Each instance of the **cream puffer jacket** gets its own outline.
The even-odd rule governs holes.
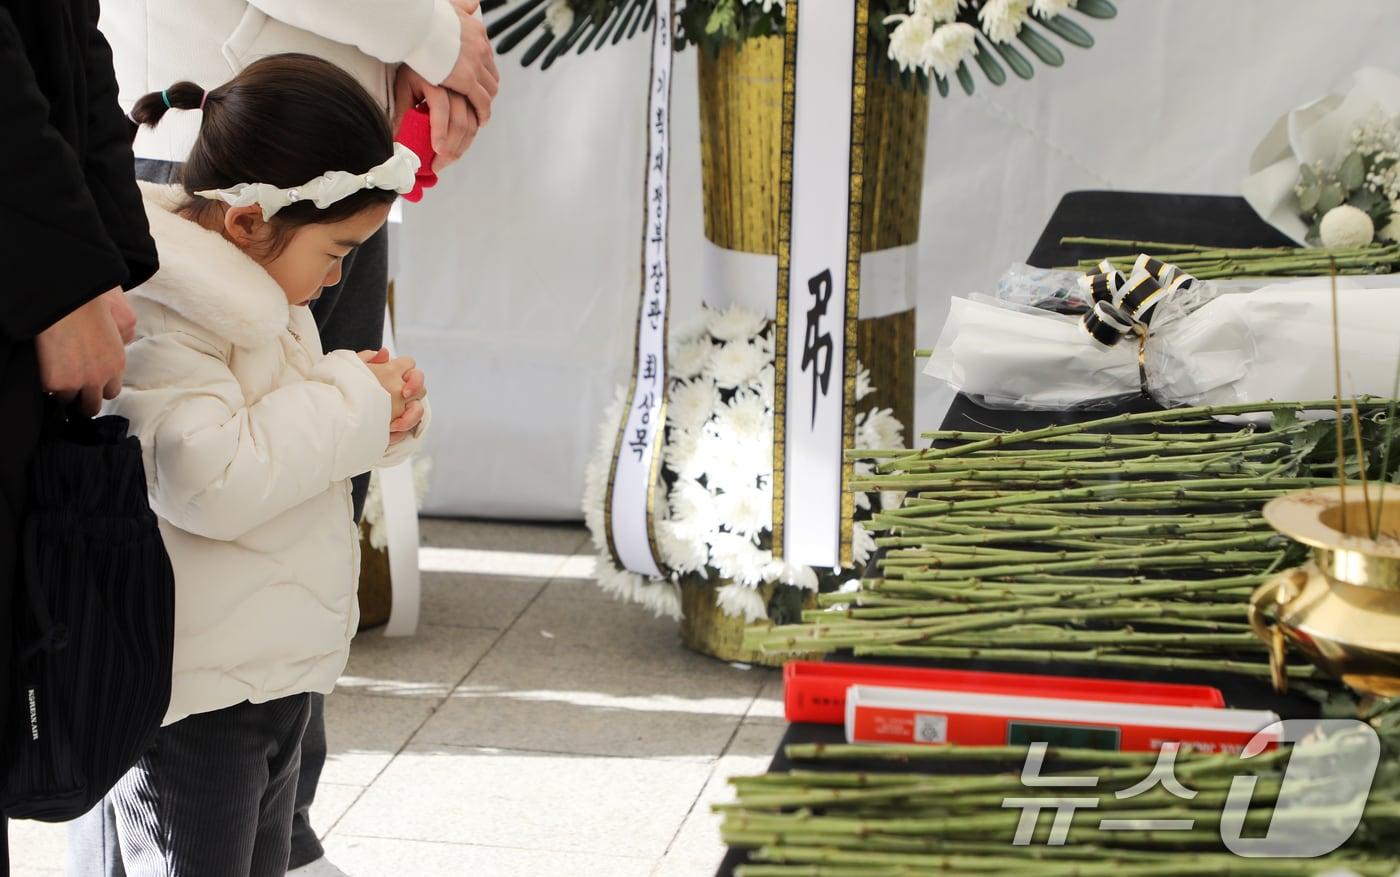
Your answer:
[[[137,338],[129,348],[124,390],[106,409],[127,418],[142,443],[150,500],[172,561],[176,582],[176,631],[172,699],[165,723],[247,701],[260,702],[304,692],[329,692],[344,667],[358,621],[357,586],[360,547],[351,515],[350,477],[404,460],[414,451],[427,424],[426,418],[410,439],[388,448],[391,398],[365,364],[351,351],[323,353],[309,309],[289,306],[282,289],[260,266],[222,237],[170,212],[182,201],[179,188],[141,184],[146,208],[161,257],[160,272],[129,295],[138,317]]]
[[[405,63],[429,81],[439,84],[449,76],[460,51],[461,23],[449,0],[102,0],[99,27],[111,45],[121,104],[128,113],[140,97],[186,79],[212,91],[260,57],[289,52],[309,54],[333,62],[349,73],[387,110],[391,109],[392,81],[398,63]],[[156,129],[141,128],[134,145],[136,157],[184,162],[197,137],[201,115],[196,111],[171,111]]]

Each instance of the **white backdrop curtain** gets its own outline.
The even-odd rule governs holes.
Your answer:
[[[596,443],[599,415],[628,371],[639,281],[643,127],[649,41],[639,40],[563,60],[550,72],[519,68],[516,54],[502,59],[503,81],[493,120],[471,151],[420,204],[405,209],[396,270],[398,338],[402,350],[417,356],[429,376],[435,420],[427,451],[435,461],[427,513],[506,518],[577,518],[584,466]],[[1251,151],[1273,121],[1289,108],[1325,93],[1348,90],[1352,71],[1371,64],[1400,71],[1393,40],[1400,31],[1400,5],[1390,0],[1119,0],[1118,19],[1088,24],[1099,43],[1089,52],[1066,47],[1066,65],[995,89],[979,79],[976,95],[932,99],[919,254],[919,340],[924,347],[936,340],[951,295],[988,289],[1010,262],[1024,258],[1063,193],[1081,188],[1236,194]],[[702,228],[695,61],[690,50],[677,61],[673,108],[673,334],[693,325],[703,294]],[[920,428],[932,428],[941,417],[943,393],[921,378],[917,415]]]

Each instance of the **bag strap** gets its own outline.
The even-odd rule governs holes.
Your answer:
[[[29,599],[30,610],[41,632],[40,636],[21,651],[21,660],[29,660],[40,651],[52,652],[66,648],[69,642],[69,633],[66,625],[55,623],[48,609],[46,597],[39,583],[38,546],[38,521],[31,516],[24,528],[22,549],[24,556],[25,584]]]

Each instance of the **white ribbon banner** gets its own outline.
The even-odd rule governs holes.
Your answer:
[[[674,0],[657,2],[647,116],[648,146],[643,205],[642,276],[634,365],[626,412],[616,441],[605,512],[607,537],[611,555],[621,567],[643,575],[661,577],[668,573],[654,541],[652,500],[660,463],[665,418],[666,338],[669,315],[669,136]]]
[[[790,563],[821,567],[850,567],[853,497],[846,489],[851,471],[842,451],[853,444],[856,327],[860,295],[861,178],[854,170],[863,166],[869,0],[788,0],[785,7],[786,29],[782,177],[780,181],[779,294],[777,321],[777,391],[775,400],[774,553]]]

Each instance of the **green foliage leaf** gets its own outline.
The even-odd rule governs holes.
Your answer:
[[[1365,166],[1362,156],[1358,153],[1352,152],[1343,162],[1338,171],[1338,177],[1342,186],[1349,191],[1359,188],[1365,180]]]
[[[1320,193],[1317,208],[1318,212],[1325,215],[1329,211],[1345,202],[1345,194],[1341,186],[1336,183],[1330,183],[1323,186]]]
[[[1317,209],[1321,193],[1322,187],[1315,181],[1305,185],[1299,195],[1300,208],[1303,214],[1311,214]]]

